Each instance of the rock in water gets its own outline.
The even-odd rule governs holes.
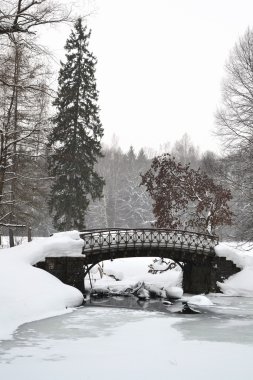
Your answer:
[[[151,298],[166,298],[166,294],[165,290],[160,288],[156,285],[152,284],[145,284],[145,289],[148,290]]]
[[[188,301],[187,302],[188,305],[206,306],[212,306],[213,304],[206,296],[202,295],[197,295],[190,297]]]
[[[179,287],[169,287],[165,288],[166,293],[167,297],[167,298],[178,299],[182,297],[183,293],[183,289]]]
[[[141,288],[136,292],[136,296],[140,299],[138,300],[146,300],[150,299],[149,291],[143,288]]]
[[[167,306],[170,305],[172,305],[172,302],[168,301],[164,301],[166,300],[162,301],[163,304]]]

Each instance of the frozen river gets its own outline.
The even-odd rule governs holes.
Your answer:
[[[152,311],[158,308],[152,303],[139,305],[144,309],[138,310],[119,308],[86,306],[68,314],[23,325],[16,332],[13,340],[0,342],[0,380],[93,380],[104,379],[108,380],[191,379],[252,379],[253,367],[253,298],[210,297],[216,306],[201,309],[201,314],[186,315],[174,313],[179,305],[169,306],[162,305],[159,311]]]

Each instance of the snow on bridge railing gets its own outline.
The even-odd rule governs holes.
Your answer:
[[[197,252],[214,253],[214,248],[218,243],[218,237],[210,235],[187,231],[162,229],[134,229],[115,228],[111,229],[94,229],[80,232],[80,236],[84,241],[83,254],[96,253],[99,251],[103,251],[118,250],[130,248],[169,248],[182,249],[194,252],[199,251]]]

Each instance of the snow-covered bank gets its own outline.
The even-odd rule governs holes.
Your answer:
[[[244,250],[240,247],[236,249],[235,243],[233,244],[220,243],[215,249],[217,255],[221,257],[225,257],[233,262],[238,267],[242,269],[241,271],[234,275],[230,277],[222,283],[218,282],[218,285],[223,293],[229,296],[236,296],[253,297],[253,252],[252,247],[244,247]],[[245,250],[247,248],[249,250]]]
[[[23,323],[67,312],[67,309],[81,305],[83,301],[83,294],[74,288],[66,285],[50,274],[40,269],[32,267],[32,265],[42,260],[47,256],[77,256],[81,254],[83,243],[77,231],[72,232],[56,234],[49,238],[45,238],[12,248],[0,250],[0,339],[9,338],[14,330]]]

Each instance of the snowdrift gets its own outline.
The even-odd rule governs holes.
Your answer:
[[[64,284],[59,280],[45,271],[31,266],[44,259],[47,256],[76,256],[81,254],[83,243],[77,231],[72,232],[60,233],[56,234],[49,238],[44,238],[12,248],[0,250],[0,339],[10,338],[13,331],[20,325],[27,322],[67,312],[74,307],[80,306],[83,302],[83,294],[74,288]]]
[[[233,261],[239,268],[242,268],[242,270],[236,274],[230,277],[222,283],[220,282],[217,283],[221,290],[225,295],[232,296],[236,296],[253,297],[253,257],[252,246],[250,247],[245,245],[243,246],[239,246],[232,243],[228,244],[224,243],[220,243],[215,249],[217,255],[221,257],[225,257],[229,260]]]

